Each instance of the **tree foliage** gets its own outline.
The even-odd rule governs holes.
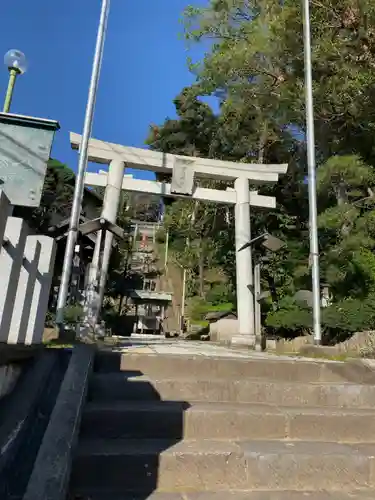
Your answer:
[[[47,167],[40,206],[34,209],[23,207],[16,207],[15,215],[24,218],[35,231],[39,233],[46,233],[51,222],[53,214],[59,214],[62,219],[69,217],[71,209],[73,197],[75,176],[73,171],[66,165],[55,159],[50,159],[47,164]]]

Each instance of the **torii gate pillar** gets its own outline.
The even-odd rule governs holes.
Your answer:
[[[250,200],[249,181],[246,177],[241,177],[236,179],[234,184],[237,197],[235,208],[235,239],[236,261],[236,280],[237,302],[238,332],[232,339],[232,345],[245,345],[251,347],[255,347],[254,310],[253,276],[252,265],[252,252],[250,246],[239,253],[239,249],[244,245],[251,240],[250,211]]]

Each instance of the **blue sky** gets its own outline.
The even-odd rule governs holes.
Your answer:
[[[168,116],[174,116],[173,99],[183,87],[192,83],[195,79],[188,71],[186,62],[187,54],[185,44],[179,37],[182,27],[179,21],[183,9],[189,4],[205,4],[207,0],[112,0],[108,29],[93,131],[93,136],[100,139],[132,146],[143,147],[150,123],[160,123]],[[2,6],[2,24],[0,32],[0,54],[14,47],[26,53],[29,64],[28,72],[17,80],[11,112],[53,119],[60,121],[61,129],[56,135],[52,155],[76,170],[77,154],[70,150],[69,131],[82,132],[83,122],[100,9],[101,0],[13,0],[4,2]],[[8,77],[7,69],[0,66],[0,95],[5,95]],[[145,172],[137,177],[148,176]],[[192,56],[199,55],[198,49]]]

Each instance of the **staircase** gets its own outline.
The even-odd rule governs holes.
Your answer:
[[[213,358],[201,356],[192,357],[186,356],[101,353],[97,355],[86,405],[83,412],[80,436],[73,464],[71,479],[71,499],[100,500],[297,500],[369,500],[375,497],[375,443],[375,410],[375,377],[372,371],[360,365],[300,360]]]

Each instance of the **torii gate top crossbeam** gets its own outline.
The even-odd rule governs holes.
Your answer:
[[[194,157],[189,157],[164,153],[146,149],[130,147],[90,138],[88,150],[88,160],[96,163],[107,164],[114,160],[125,162],[127,168],[131,168],[139,170],[148,170],[158,173],[172,173],[176,160],[191,162],[197,177],[207,177],[219,180],[233,180],[240,177],[244,177],[250,180],[253,184],[274,183],[278,181],[278,175],[287,173],[288,164],[274,165],[254,164],[238,163]],[[79,149],[82,139],[81,135],[71,132],[70,135],[70,141],[73,149]]]

